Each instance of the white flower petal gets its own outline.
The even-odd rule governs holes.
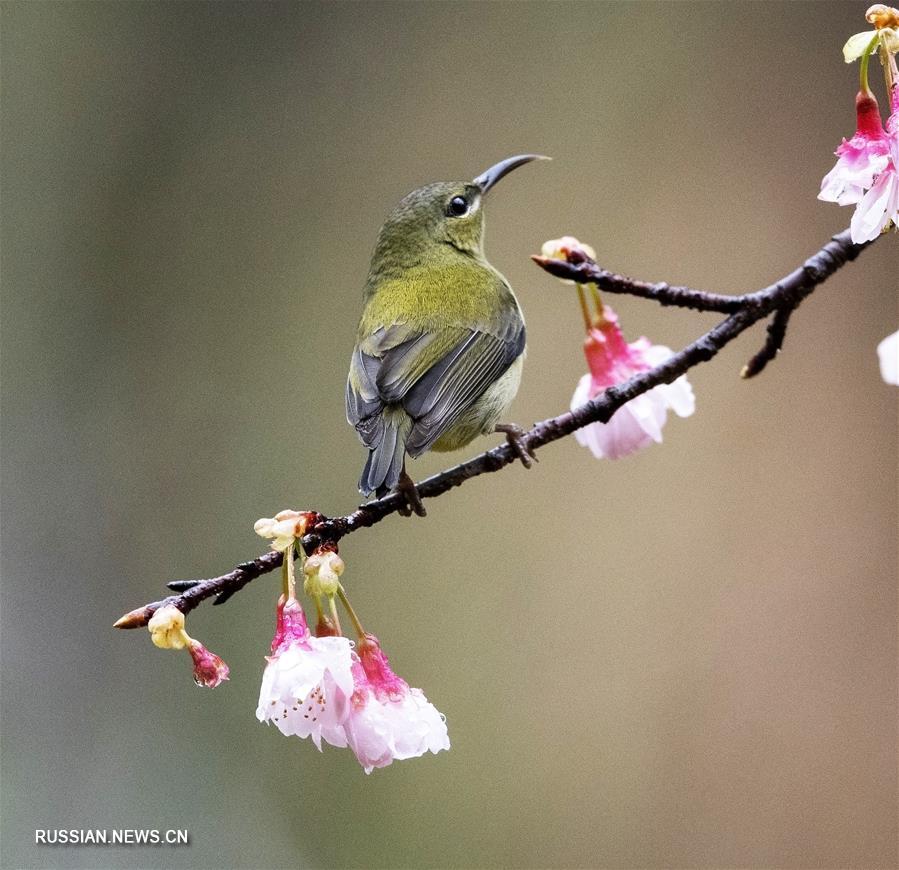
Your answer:
[[[602,455],[610,459],[618,459],[629,455],[651,444],[653,440],[639,420],[635,418],[628,403],[616,412],[607,424],[597,423],[591,424],[594,429],[593,433]]]
[[[596,459],[601,459],[606,458],[603,451],[602,438],[602,434],[603,424],[597,423],[593,423],[575,431],[575,438],[580,445],[588,448]]]
[[[877,33],[876,29],[855,34],[848,39],[843,48],[843,55],[846,63],[851,63],[862,56],[870,43]]]
[[[850,224],[851,238],[854,243],[859,244],[877,238],[883,229],[894,217],[899,206],[899,179],[895,167],[889,167],[879,175],[874,184],[857,205]]]
[[[656,367],[668,359],[673,356],[673,352],[669,347],[661,345],[651,345],[646,338],[640,339],[648,344],[643,351],[643,359],[650,367]]]
[[[588,402],[590,398],[591,377],[589,373],[582,376],[577,385],[570,404],[570,409],[573,410]]]
[[[657,443],[662,443],[662,429],[667,419],[667,406],[663,398],[656,393],[654,389],[633,399],[615,413],[617,415],[626,408],[633,418],[650,438]]]
[[[686,375],[682,375],[670,384],[664,384],[655,388],[664,398],[668,406],[679,416],[683,418],[693,415],[695,408],[695,396],[691,385]]]
[[[889,156],[885,153],[872,153],[870,148],[864,159],[855,161],[854,169],[846,158],[840,158],[830,172],[822,179],[821,188],[817,198],[822,201],[834,202],[842,206],[856,203],[863,197],[865,190],[871,187],[876,176],[886,168],[889,162]]]
[[[885,27],[879,30],[881,43],[889,53],[896,54],[899,50],[899,31],[893,28]]]
[[[877,347],[881,376],[886,383],[899,386],[899,331],[883,339]]]
[[[254,531],[259,535],[263,537],[272,537],[273,533],[273,529],[276,524],[276,520],[273,518],[261,518],[254,523]]]
[[[419,689],[410,689],[400,699],[380,701],[370,689],[363,703],[354,707],[344,726],[349,744],[368,775],[374,768],[388,766],[392,761],[418,757],[428,751],[435,753],[450,747],[445,720]]]

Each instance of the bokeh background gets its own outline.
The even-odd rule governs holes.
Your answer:
[[[897,326],[898,239],[884,239],[815,294],[794,317],[783,354],[756,382],[740,382],[738,370],[764,339],[761,326],[689,375],[699,399],[695,417],[669,421],[664,444],[620,463],[597,462],[571,438],[541,451],[539,466],[478,479],[430,504],[428,520],[394,518],[345,540],[346,582],[365,623],[382,638],[396,668],[447,713],[453,750],[364,775],[348,752],[316,749],[255,722],[254,710],[279,580],[259,579],[223,608],[201,607],[188,627],[232,665],[232,681],[214,692],[193,687],[187,656],[153,649],[145,632],[113,632],[119,614],[162,595],[167,579],[214,575],[264,550],[251,524],[287,505],[341,514],[353,508],[363,453],[343,415],[343,384],[371,248],[383,216],[407,190],[434,179],[470,178],[505,155],[536,150],[555,159],[514,173],[488,200],[488,254],[517,290],[529,322],[529,357],[512,417],[525,425],[563,410],[584,367],[575,295],[528,261],[544,240],[570,232],[595,246],[604,265],[637,276],[729,292],[754,290],[787,272],[849,222],[850,212],[814,199],[841,136],[853,132],[857,67],[842,63],[842,41],[864,27],[864,4],[343,3],[7,3],[2,4],[3,570],[3,864],[7,867],[891,867],[897,864],[897,392],[880,381],[874,346]],[[35,828],[188,828],[188,848],[35,847]],[[679,348],[713,324],[713,317],[614,298],[625,332]],[[412,466],[418,477],[441,469],[448,457],[427,456]]]

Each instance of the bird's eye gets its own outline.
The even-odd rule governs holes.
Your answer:
[[[462,196],[454,196],[448,204],[446,212],[448,216],[456,217],[460,217],[466,214],[469,208],[469,204],[466,198]]]

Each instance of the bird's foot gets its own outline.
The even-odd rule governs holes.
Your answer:
[[[526,444],[526,431],[516,424],[512,423],[508,424],[497,424],[494,431],[505,434],[507,442],[511,446],[525,468],[530,468],[534,462],[539,461],[533,450]]]
[[[399,513],[403,516],[411,516],[413,512],[418,516],[422,517],[426,517],[426,511],[414,482],[404,470],[401,475],[396,487],[396,492],[403,498],[405,503],[403,507],[399,508]]]

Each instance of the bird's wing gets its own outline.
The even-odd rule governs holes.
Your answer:
[[[359,344],[354,351],[347,387],[347,415],[366,446],[373,447],[381,440],[383,425],[381,411],[386,404],[400,404],[414,423],[406,443],[407,452],[414,457],[429,449],[492,383],[497,380],[523,351],[525,343],[525,325],[517,318],[498,332],[460,327],[443,328],[439,333],[420,331],[401,323],[379,329]]]

